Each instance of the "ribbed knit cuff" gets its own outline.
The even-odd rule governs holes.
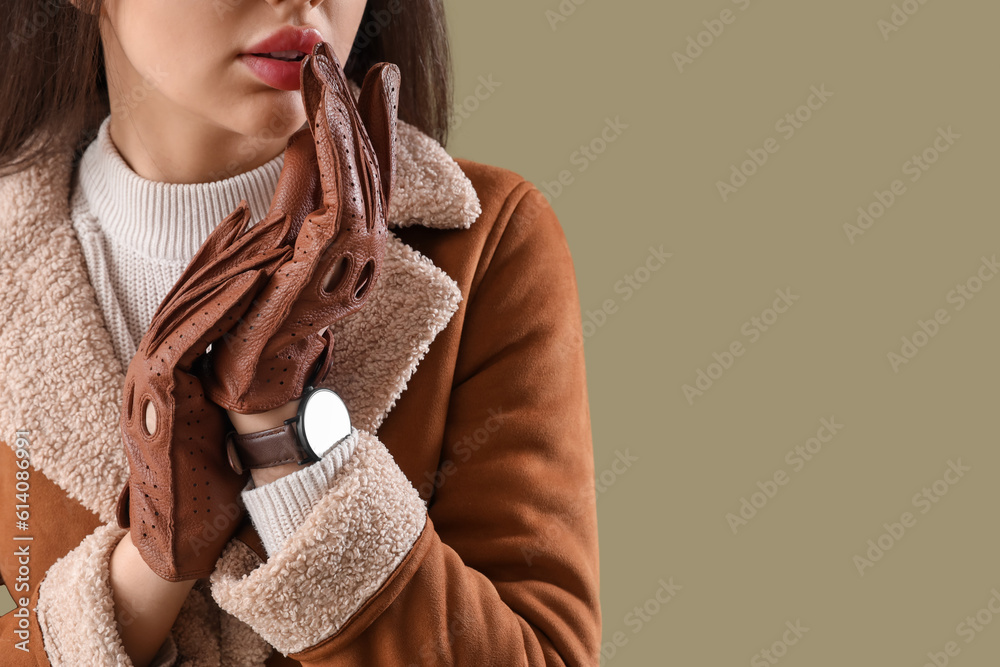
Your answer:
[[[257,487],[250,481],[241,493],[241,497],[265,548],[269,557],[278,552],[330,487],[336,474],[353,455],[358,443],[358,430],[352,428],[352,432],[333,448],[319,461],[274,481]]]

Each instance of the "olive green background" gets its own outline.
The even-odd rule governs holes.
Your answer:
[[[953,640],[958,655],[937,657],[959,667],[998,664],[1000,620],[987,608],[994,586],[1000,591],[998,400],[1000,279],[989,281],[959,310],[948,293],[975,276],[983,256],[1000,258],[997,194],[1000,106],[997,85],[999,7],[995,3],[929,0],[884,39],[878,23],[894,14],[892,1],[799,2],[774,0],[651,3],[584,1],[552,29],[545,13],[561,4],[548,2],[450,3],[459,104],[488,73],[501,85],[455,129],[451,153],[515,170],[543,189],[567,169],[574,181],[552,200],[572,249],[585,321],[610,298],[617,310],[585,333],[596,472],[608,481],[598,492],[605,665],[763,665],[774,642],[780,665],[922,665]],[[852,245],[844,228],[898,178],[907,190]],[[725,203],[716,187],[771,136],[780,147]],[[682,391],[736,340],[746,351],[691,405]],[[787,481],[735,535],[725,519],[779,470]],[[949,320],[895,373],[887,357],[943,307]],[[627,300],[614,287],[661,245],[673,256]],[[680,72],[673,56],[727,8],[735,18]],[[740,329],[787,288],[799,299],[753,342]],[[914,183],[903,164],[933,145],[939,126],[961,136]],[[859,572],[854,560],[907,510],[914,518],[878,561]],[[804,465],[786,463],[786,453],[815,436],[824,416],[844,427]],[[813,85],[833,94],[789,139],[774,124],[807,102]],[[609,116],[629,126],[581,171],[572,154],[597,138]],[[970,468],[934,502],[912,498],[943,478],[949,460]],[[781,646],[787,622],[809,628],[794,645]],[[655,600],[658,587],[671,579],[681,587],[665,605]],[[638,460],[618,475],[613,466],[619,451]],[[984,608],[977,633],[957,628]]]
[[[656,3],[548,0],[539,2],[447,3],[455,57],[457,120],[448,149],[454,155],[513,169],[550,194],[573,253],[584,320],[598,490],[604,654],[606,665],[925,665],[987,666],[1000,654],[1000,620],[988,606],[1000,583],[1000,550],[995,509],[1000,501],[997,441],[1000,283],[982,263],[1000,253],[997,193],[1000,99],[996,92],[1000,7],[990,2],[927,0],[815,3],[757,0]],[[717,185],[770,139],[778,149],[724,202]],[[906,191],[852,242],[845,230],[898,179]],[[942,309],[947,321],[895,370],[889,358]],[[785,457],[815,438],[823,418],[844,426],[808,460]],[[674,58],[700,33],[704,47],[680,72]],[[743,498],[761,505],[734,533],[726,515],[739,515]],[[717,377],[690,402],[681,387],[695,384],[700,370]],[[795,110],[809,117],[790,135],[775,124]],[[710,366],[738,340],[744,352],[724,368]],[[814,86],[832,94],[818,109],[802,110]],[[935,161],[913,182],[912,157],[925,153]],[[772,320],[777,289],[798,298]],[[933,149],[939,128],[958,136],[944,153]],[[672,256],[654,272],[649,248],[661,248]],[[872,541],[889,547],[859,571]],[[620,123],[614,141],[602,144],[607,119]],[[949,461],[968,471],[949,474]]]

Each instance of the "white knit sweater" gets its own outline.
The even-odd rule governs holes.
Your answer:
[[[159,304],[180,277],[192,257],[218,223],[235,209],[242,198],[248,201],[253,225],[266,215],[282,169],[283,153],[254,170],[211,183],[175,184],[151,181],[138,176],[125,162],[110,139],[109,116],[102,122],[97,136],[81,157],[79,176],[71,195],[71,220],[80,240],[90,278],[122,368],[126,370]],[[240,495],[269,555],[277,552],[328,488],[335,473],[352,454],[358,439],[349,436],[317,463],[256,489],[250,481]]]

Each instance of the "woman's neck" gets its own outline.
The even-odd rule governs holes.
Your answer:
[[[217,126],[210,127],[181,113],[165,110],[145,102],[139,115],[111,113],[109,128],[110,137],[125,163],[138,175],[150,181],[180,184],[207,183],[226,179],[257,168],[273,159],[284,151],[288,137],[268,131],[256,136],[248,136]]]

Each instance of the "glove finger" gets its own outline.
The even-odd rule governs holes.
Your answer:
[[[312,53],[305,57],[302,67],[303,96],[315,145],[323,203],[307,219],[305,225],[311,221],[316,228],[316,232],[331,240],[336,235],[340,209],[353,203],[346,195],[357,196],[355,192],[349,192],[351,183],[357,180],[355,149],[364,141],[358,141],[357,133],[364,130],[344,74],[336,55],[327,43],[316,44]],[[331,216],[322,216],[328,210],[335,213]]]
[[[154,320],[159,313],[194,276],[200,272],[229,245],[245,228],[249,220],[249,206],[244,198],[234,211],[215,228],[193,257],[180,277],[168,293],[162,300],[160,306],[154,314]]]
[[[249,261],[239,266],[233,267],[205,282],[195,283],[190,290],[178,294],[170,305],[161,312],[147,330],[148,341],[147,354],[151,354],[161,345],[163,341],[204,304],[210,304],[210,295],[219,294],[221,286],[237,280],[242,276],[259,274],[266,279],[285,261],[292,251],[287,246],[256,255]],[[218,298],[214,308],[230,309],[231,304]],[[262,283],[255,279],[255,285]],[[227,325],[223,330],[231,328]]]
[[[223,230],[216,238],[216,230],[209,236],[185,271],[168,294],[161,302],[151,322],[150,328],[176,307],[175,300],[201,285],[214,285],[237,272],[267,260],[260,258],[261,253],[267,255],[267,250],[278,247],[287,233],[288,220],[281,216],[269,216],[249,230],[234,238]],[[196,271],[191,268],[195,263],[199,264]]]
[[[268,216],[277,215],[286,215],[289,220],[289,227],[279,243],[283,245],[290,245],[297,234],[305,217],[321,205],[322,197],[319,180],[315,146],[311,132],[308,128],[303,128],[291,136],[286,147],[283,165],[269,211]]]
[[[367,129],[378,165],[382,189],[385,198],[384,207],[387,212],[395,177],[395,152],[398,105],[400,90],[400,70],[395,64],[384,62],[372,67],[365,76],[357,104],[360,115]]]
[[[188,305],[174,317],[164,321],[164,325],[152,335],[145,347],[147,360],[155,353],[164,360],[173,359],[177,368],[188,370],[195,357],[205,352],[207,345],[223,337],[229,329],[233,327],[251,305],[252,299],[268,276],[263,270],[253,270],[243,272],[216,286]]]
[[[300,74],[301,93],[310,129],[315,139],[317,131],[317,121],[326,103],[325,96],[330,93],[342,98],[349,98],[353,104],[353,97],[342,66],[334,50],[328,42],[321,42],[314,45],[312,53],[306,55],[301,63]]]
[[[307,111],[313,146],[311,166],[317,178],[316,200],[294,236],[294,255],[275,275],[263,293],[268,297],[259,309],[263,326],[276,330],[287,317],[299,295],[315,271],[323,252],[337,236],[343,201],[355,209],[354,216],[360,220],[363,213],[359,205],[360,188],[357,184],[357,171],[350,159],[354,152],[354,132],[350,129],[357,125],[357,114],[349,106],[349,89],[334,53],[322,43],[316,45],[312,54],[306,56],[301,67],[302,98]]]
[[[318,327],[346,316],[362,307],[380,272],[387,231],[388,192],[381,178],[384,171],[391,184],[394,174],[394,140],[399,88],[397,67],[389,63],[377,64],[367,75],[358,101],[364,105],[383,156],[381,163],[336,56],[327,43],[317,44],[302,70],[304,100],[309,109],[325,204],[307,217],[296,239],[294,260],[288,270],[284,266],[271,282],[290,282],[294,276],[294,289],[286,290],[280,321],[285,319],[284,312],[291,308],[296,316],[286,324],[307,335],[312,321]]]
[[[276,196],[277,205],[291,209],[302,215],[302,224],[285,241],[294,243],[294,256],[275,276],[265,291],[268,307],[261,307],[262,324],[276,328],[287,316],[294,302],[314,271],[321,253],[336,236],[343,188],[344,171],[353,171],[353,167],[341,164],[340,153],[353,153],[351,132],[346,131],[353,123],[348,99],[350,92],[336,56],[325,42],[315,45],[312,53],[306,55],[300,68],[301,93],[309,124],[311,150],[306,148],[297,134],[288,149],[315,180],[307,183],[308,199],[296,193],[291,179],[287,190],[281,189]],[[351,195],[358,201],[356,192]]]
[[[275,259],[282,256],[287,249],[276,245],[287,232],[288,220],[282,217],[267,218],[256,225],[248,232],[243,234],[198,271],[186,277],[182,276],[159,306],[149,326],[150,331],[158,328],[164,320],[173,317],[183,304],[198,296],[241,271],[258,267],[277,266]]]

